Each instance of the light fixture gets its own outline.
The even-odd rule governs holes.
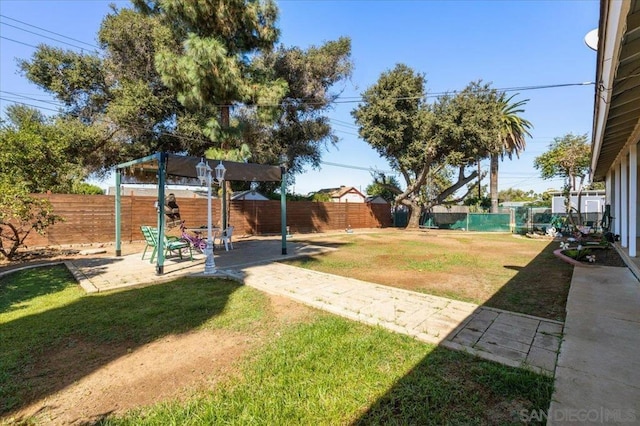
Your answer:
[[[226,169],[221,160],[220,160],[219,164],[215,167],[216,179],[220,185],[224,180],[226,172]]]
[[[207,186],[207,212],[208,216],[207,225],[207,244],[205,250],[206,260],[205,262],[204,275],[211,275],[216,273],[216,268],[213,253],[213,243],[211,221],[212,223],[211,190],[212,170],[208,163],[201,159],[199,163],[196,166],[196,170],[198,178],[202,184]]]

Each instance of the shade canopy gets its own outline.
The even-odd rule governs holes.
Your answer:
[[[166,184],[173,184],[201,186],[197,174],[196,167],[202,157],[185,156],[163,153],[158,153],[153,155],[117,165],[122,175],[122,183],[158,183],[158,165],[161,158],[165,158]],[[273,166],[214,159],[204,159],[213,170],[221,161],[226,170],[224,179],[228,181],[261,182],[280,182],[282,177],[280,166]]]

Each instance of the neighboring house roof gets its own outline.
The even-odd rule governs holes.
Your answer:
[[[270,199],[256,191],[246,190],[247,191],[236,192],[235,191],[231,197],[231,200],[244,200],[263,201],[267,201]]]
[[[388,204],[388,203],[385,199],[380,196],[369,196],[365,198],[365,203],[380,204]]]
[[[366,199],[365,195],[361,193],[358,189],[352,186],[342,186],[338,188],[326,188],[318,190],[316,193],[326,193],[330,195],[334,199],[340,199],[349,194],[357,195],[362,198],[363,202]]]
[[[596,88],[591,167],[594,181],[604,180],[606,173],[617,160],[621,152],[628,144],[637,142],[636,130],[640,121],[640,76],[637,71],[640,37],[640,0],[620,1],[611,1],[601,0],[596,72]]]

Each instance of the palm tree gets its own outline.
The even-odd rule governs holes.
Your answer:
[[[491,213],[498,213],[498,178],[499,158],[502,159],[506,153],[510,160],[515,152],[517,157],[525,148],[525,135],[531,137],[528,129],[532,128],[532,124],[527,120],[518,116],[525,111],[521,107],[528,102],[528,99],[512,103],[510,102],[517,94],[511,96],[507,98],[503,91],[498,100],[501,110],[501,125],[499,147],[498,151],[491,153],[490,160],[490,183]]]

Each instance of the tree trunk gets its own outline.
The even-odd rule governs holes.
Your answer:
[[[482,178],[481,171],[481,162],[479,158],[477,166],[478,168],[478,203],[482,204],[482,193],[481,182]]]
[[[419,229],[421,213],[422,211],[421,207],[416,203],[411,203],[410,210],[410,214],[406,229]]]
[[[498,213],[498,167],[499,169],[498,160],[498,154],[491,154],[490,163],[490,186],[491,208],[490,213]]]

